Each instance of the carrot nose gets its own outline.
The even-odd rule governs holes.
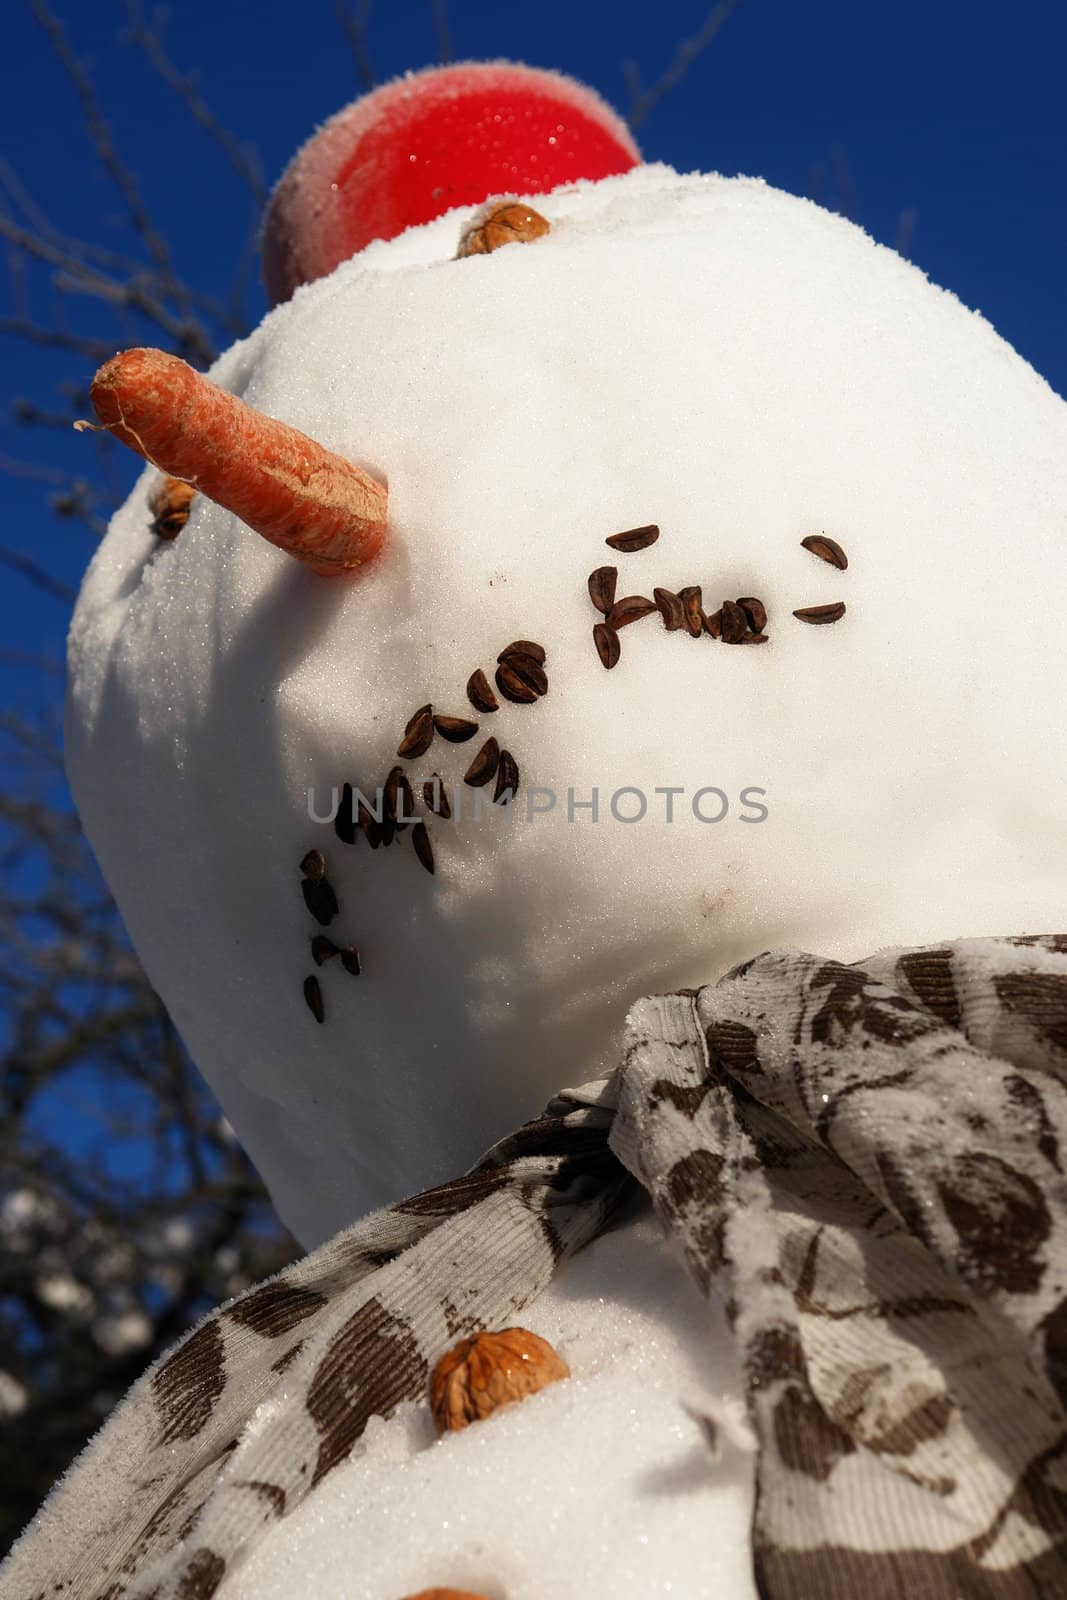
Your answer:
[[[153,348],[135,348],[117,354],[97,371],[90,389],[91,402],[102,426],[161,471],[188,483],[242,520],[249,527],[323,576],[357,570],[379,551],[386,531],[387,488],[351,463],[291,426],[255,410],[172,355]]]

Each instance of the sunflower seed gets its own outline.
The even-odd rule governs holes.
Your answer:
[[[328,879],[324,877],[316,879],[305,877],[300,883],[306,907],[310,913],[320,925],[327,926],[338,913],[339,907],[335,893]]]
[[[607,623],[597,623],[593,629],[593,637],[602,665],[609,670],[615,667],[620,658],[621,650],[619,637],[614,628]]]
[[[533,657],[515,652],[509,655],[499,666],[504,675],[513,675],[539,696],[546,694],[548,690],[548,680],[544,667]]]
[[[341,795],[334,821],[335,833],[341,842],[351,845],[356,842],[357,828],[354,805],[354,794],[351,784],[346,782],[342,788]]]
[[[434,734],[434,721],[431,703],[418,709],[407,724],[404,737],[397,749],[397,755],[404,759],[415,759],[426,753],[432,742]]]
[[[361,961],[357,947],[351,946],[340,951],[341,964],[348,973],[354,976],[361,975]]]
[[[741,641],[742,645],[758,645],[769,642],[769,636],[765,633],[761,632],[747,633]]]
[[[722,612],[721,608],[717,612],[704,615],[703,624],[705,632],[714,639],[720,639],[722,635]]]
[[[685,609],[680,596],[665,588],[657,587],[653,591],[654,601],[660,612],[666,631],[675,631],[686,625]]]
[[[358,808],[358,824],[372,849],[378,849],[382,842],[382,821],[375,817],[364,803],[360,800]]]
[[[306,1003],[316,1020],[321,1025],[324,1021],[325,1012],[322,994],[318,979],[311,974],[303,980],[303,992]]]
[[[432,875],[435,871],[433,849],[425,823],[420,820],[412,830],[412,842],[416,856],[427,872]]]
[[[823,561],[840,570],[846,570],[848,566],[848,558],[839,543],[824,534],[806,536],[801,542],[801,546]]]
[[[497,657],[497,662],[502,664],[509,656],[518,655],[531,657],[539,664],[543,666],[547,659],[544,647],[534,641],[524,640],[516,640],[507,646]]]
[[[616,631],[629,624],[641,619],[658,609],[656,602],[639,595],[630,595],[616,601],[606,620],[608,625]]]
[[[657,525],[649,525],[624,531],[609,537],[605,541],[608,546],[623,553],[635,553],[652,545],[658,539],[660,530]]]
[[[383,814],[386,819],[395,824],[396,832],[404,832],[413,820],[414,797],[409,780],[401,767],[395,765],[388,774],[383,794]]]
[[[435,773],[431,779],[423,783],[423,794],[424,802],[430,811],[445,819],[449,819],[452,813],[449,799],[442,780],[439,775]]]
[[[793,614],[798,620],[815,625],[834,623],[844,616],[846,609],[844,601],[824,605],[820,605],[794,610]]]
[[[325,856],[317,849],[310,849],[300,861],[300,870],[306,877],[316,880],[324,876],[326,868]]]
[[[504,660],[496,669],[495,682],[502,695],[511,702],[519,704],[533,704],[539,697],[538,690],[532,686],[515,670],[510,661]]]
[[[435,715],[433,721],[437,732],[448,741],[454,743],[466,742],[478,732],[478,724],[467,719],[451,716]]]
[[[490,714],[498,710],[499,704],[484,672],[479,668],[472,674],[467,683],[466,692],[469,700],[481,713]]]
[[[590,574],[588,580],[588,590],[590,599],[594,607],[604,615],[609,613],[615,599],[618,569],[612,566],[601,566]]]
[[[698,639],[702,633],[703,625],[702,594],[700,586],[688,586],[679,591],[679,597],[683,607],[685,624],[691,636]]]
[[[500,753],[493,803],[498,805],[507,794],[509,800],[513,800],[519,788],[519,770],[515,759],[508,750],[502,749]]]
[[[743,611],[754,633],[761,633],[767,624],[767,614],[764,604],[756,597],[739,597],[736,603]]]
[[[728,600],[723,602],[721,613],[722,639],[726,644],[739,644],[749,630],[749,620],[742,608],[734,602]]]
[[[468,786],[481,787],[488,783],[496,773],[500,754],[498,742],[494,737],[489,737],[482,746],[468,768],[463,780]]]
[[[324,935],[316,935],[311,938],[310,943],[311,953],[316,965],[320,966],[339,953],[339,949],[334,942]]]
[[[398,833],[404,831],[404,825],[398,823],[398,812],[402,805],[402,798],[399,787],[402,769],[394,767],[387,776],[382,793],[382,808],[381,841],[384,847],[390,847]]]

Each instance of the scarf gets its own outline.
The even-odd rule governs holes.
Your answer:
[[[604,1229],[616,1208],[642,1184],[702,1293],[721,1293],[743,1358],[749,1414],[757,1442],[752,1554],[758,1591],[773,1600],[1055,1600],[1067,1582],[1067,935],[976,939],[885,953],[851,966],[793,950],[765,953],[701,990],[650,997],[631,1010],[621,1064],[610,1078],[564,1092],[463,1176],[366,1217],[281,1274],[214,1311],[142,1377],[51,1497],[0,1570],[0,1600],[211,1600],[268,1527],[287,1514],[347,1457],[370,1417],[425,1395],[433,1363],[466,1332],[512,1323],[564,1259]]]

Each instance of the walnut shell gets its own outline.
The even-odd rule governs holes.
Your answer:
[[[547,1341],[518,1326],[494,1332],[481,1332],[460,1341],[438,1361],[431,1379],[430,1397],[435,1427],[440,1436],[485,1418],[501,1407],[523,1399],[549,1384],[569,1376],[569,1369]]]
[[[490,253],[507,244],[529,242],[550,232],[550,225],[547,220],[527,204],[515,201],[509,201],[494,205],[488,210],[477,215],[462,236],[457,253],[457,260],[476,254]]]
[[[404,1597],[404,1600],[487,1600],[487,1597],[467,1591],[461,1591],[450,1588],[434,1588],[420,1591],[416,1594]]]
[[[173,477],[164,477],[153,489],[149,497],[149,508],[153,515],[152,530],[160,539],[173,540],[188,521],[192,505],[196,492],[192,485]]]

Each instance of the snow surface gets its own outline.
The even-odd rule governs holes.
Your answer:
[[[217,380],[389,480],[391,539],[379,564],[352,582],[317,579],[203,499],[172,546],[148,533],[148,472],[116,519],[87,577],[71,635],[68,763],[78,806],[145,965],[293,1229],[310,1247],[369,1208],[453,1175],[564,1085],[614,1067],[628,1002],[648,991],[709,981],[752,952],[785,943],[852,960],[882,945],[1061,926],[1067,881],[1059,699],[1066,659],[1067,409],[987,324],[849,223],[757,183],[646,169],[537,199],[553,230],[539,243],[454,262],[465,210],[377,246],[300,292],[217,364]],[[391,1600],[430,1584],[463,1584],[498,1600],[614,1595],[750,1600],[748,1461],[733,1444],[716,1467],[682,1399],[740,1394],[727,1339],[646,1220],[595,1243],[523,1317],[571,1361],[574,1379],[464,1435],[431,1444],[424,1407],[371,1426],[362,1453],[273,1531],[233,1587],[234,1599]],[[429,878],[403,839],[388,852],[344,847],[306,812],[309,785],[326,813],[332,786],[384,780],[408,716],[425,701],[462,716],[466,677],[517,636],[546,645],[551,692],[534,707],[505,706],[482,725],[516,754],[525,787],[555,790],[556,810],[431,822],[438,874]],[[593,652],[586,574],[607,561],[620,567],[619,594],[701,582],[707,609],[740,594],[764,599],[771,643],[747,650],[665,634],[655,617],[624,630],[622,663],[607,674]],[[312,844],[324,849],[343,911],[329,933],[362,949],[363,976],[321,969],[327,1024],[318,1028],[300,997],[310,962],[297,863]],[[437,743],[413,775],[458,781],[476,747]],[[655,520],[663,536],[650,551],[612,557],[605,535]],[[801,537],[822,530],[843,543],[852,564],[842,574],[801,549]],[[729,794],[729,816],[710,826],[688,809],[694,792],[713,784]],[[849,613],[832,627],[804,627],[792,609],[844,599]],[[616,821],[610,796],[631,785],[648,796],[642,823]],[[766,789],[767,821],[740,821],[743,788]],[[601,820],[566,807],[598,788]],[[661,787],[684,789],[668,823]]]
[[[389,479],[391,536],[385,557],[355,581],[319,579],[202,498],[177,542],[160,545],[148,531],[148,472],[115,520],[84,585],[71,634],[68,763],[77,803],[146,968],[296,1235],[312,1246],[367,1209],[452,1175],[567,1083],[613,1066],[627,1004],[644,992],[707,981],[741,958],[781,943],[855,959],[877,946],[1061,925],[1067,884],[1061,742],[1067,502],[1067,407],[986,323],[851,224],[763,184],[648,168],[537,199],[553,230],[541,242],[453,261],[465,210],[371,248],[278,309],[217,364],[218,380]],[[345,847],[306,814],[309,785],[325,814],[333,785],[384,781],[408,716],[425,701],[463,715],[467,675],[518,636],[547,647],[551,692],[534,707],[506,705],[482,724],[516,755],[524,785],[554,790],[556,810],[430,823],[438,866],[431,880],[404,839],[389,852]],[[702,582],[706,600],[757,594],[768,605],[770,644],[752,650],[666,633],[655,616],[624,630],[622,663],[606,673],[593,650],[587,573],[614,559],[622,593]],[[329,932],[361,947],[364,976],[322,969],[327,1025],[317,1026],[301,998],[313,925],[302,906],[297,865],[311,844],[324,849],[343,912]],[[477,746],[437,742],[412,775],[459,780]],[[655,520],[663,535],[649,551],[613,558],[604,536]],[[852,565],[842,574],[800,548],[801,537],[823,529],[844,544]],[[706,784],[726,791],[731,812],[716,825],[695,821],[689,801]],[[805,627],[791,610],[844,598],[849,611],[836,626]],[[609,801],[625,785],[648,796],[644,822],[616,822]],[[767,821],[741,821],[740,790],[766,789]],[[585,802],[597,787],[601,814],[567,813],[567,789]],[[684,787],[672,824],[656,787]]]
[[[395,1600],[435,1585],[466,1588],[491,1600],[585,1600],[597,1593],[623,1600],[755,1600],[749,1544],[751,1465],[730,1335],[721,1316],[697,1293],[681,1265],[665,1250],[659,1225],[648,1215],[599,1240],[568,1264],[547,1292],[522,1314],[522,1324],[549,1339],[570,1365],[572,1378],[457,1434],[435,1441],[428,1403],[401,1406],[389,1421],[371,1420],[361,1445],[292,1515],[272,1528],[246,1564],[227,1582],[227,1600]],[[713,1460],[700,1423],[690,1413],[706,1408],[723,1419],[721,1459]]]

